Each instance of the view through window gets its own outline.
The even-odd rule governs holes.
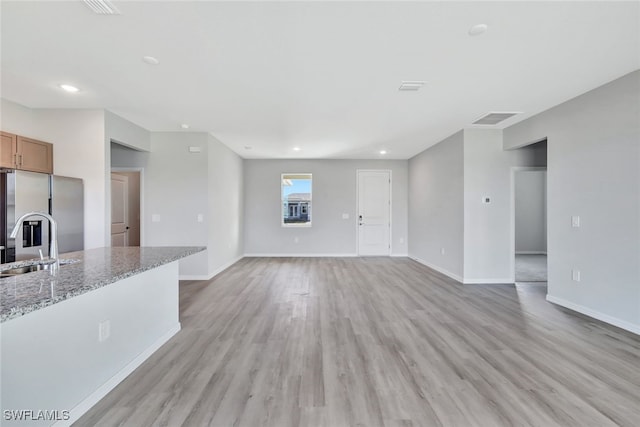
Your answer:
[[[312,174],[306,173],[286,173],[281,176],[282,226],[311,226],[311,218],[312,210],[311,206],[312,196]]]

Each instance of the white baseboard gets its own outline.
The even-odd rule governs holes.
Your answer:
[[[498,279],[465,279],[463,283],[466,284],[514,284],[514,281],[508,278],[500,278]]]
[[[246,257],[291,257],[295,258],[306,257],[355,257],[359,255],[352,253],[315,253],[313,254],[305,253],[248,253],[243,256]]]
[[[76,421],[105,396],[146,360],[182,328],[179,322],[168,331],[117,373],[95,391],[86,398],[70,411],[70,419],[54,423],[53,426],[58,427],[64,427],[69,426]]]
[[[413,257],[409,257],[419,263],[424,265],[451,278],[461,283],[463,283],[463,278],[447,270],[432,264],[419,258]]]
[[[547,252],[545,251],[516,251],[515,254],[518,255],[547,255]]]
[[[394,257],[408,257],[410,256],[406,253],[402,253],[400,254],[392,254],[389,256]]]
[[[183,275],[179,276],[179,280],[194,280],[205,281],[210,280],[214,277],[220,273],[233,265],[242,259],[245,256],[240,256],[235,258],[216,269],[212,272],[207,275]]]
[[[640,335],[640,325],[625,321],[600,312],[571,302],[548,294],[547,293],[546,300],[550,302],[572,310],[585,315],[636,334]]]
[[[207,280],[211,279],[211,277],[207,275],[180,275],[178,279],[181,281],[198,281]]]

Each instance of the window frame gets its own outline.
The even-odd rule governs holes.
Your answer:
[[[281,227],[286,228],[311,228],[313,219],[312,217],[313,183],[313,174],[306,172],[302,173],[281,173],[280,182],[280,190],[281,195],[280,202],[281,206],[280,213],[280,219]],[[309,199],[304,207],[301,205],[296,206],[295,210],[298,212],[298,215],[305,214],[309,216],[308,222],[300,223],[285,223],[285,211],[288,215],[292,206],[285,204],[289,201],[285,199],[284,191],[285,187],[283,183],[285,179],[292,179],[290,178],[284,178],[290,176],[307,176],[310,182]],[[306,179],[304,178],[296,178],[299,179]]]

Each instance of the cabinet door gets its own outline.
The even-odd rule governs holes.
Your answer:
[[[53,173],[53,144],[19,136],[17,138],[18,169],[44,173]]]
[[[0,167],[15,168],[15,163],[16,145],[17,137],[16,135],[4,132],[0,132],[1,137],[0,150]]]

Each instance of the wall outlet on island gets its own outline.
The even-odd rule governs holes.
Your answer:
[[[98,334],[98,338],[99,342],[103,342],[107,340],[110,336],[110,320],[105,320],[100,322],[99,321]]]

